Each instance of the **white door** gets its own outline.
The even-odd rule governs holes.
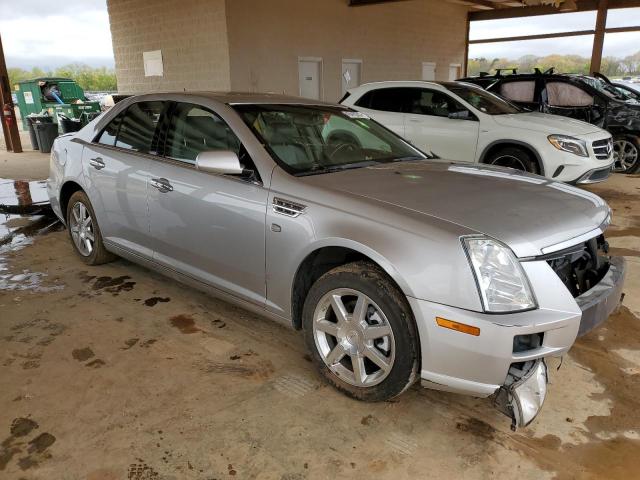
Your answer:
[[[405,137],[414,145],[424,151],[434,153],[444,160],[463,162],[474,162],[479,134],[479,122],[469,111],[469,119],[449,118],[449,114],[469,110],[443,92],[427,89],[406,89],[411,91],[412,100],[409,104],[410,108],[406,115],[405,128]]]
[[[322,96],[322,59],[302,58],[299,61],[299,88],[301,97],[320,100]]]
[[[449,81],[454,81],[461,77],[461,65],[459,64],[451,64],[449,68]]]
[[[432,62],[423,62],[422,67],[422,80],[429,81],[434,81],[436,77],[435,78],[436,67],[436,63]]]
[[[342,60],[342,95],[345,95],[348,90],[356,87],[361,84],[361,74],[362,60]]]

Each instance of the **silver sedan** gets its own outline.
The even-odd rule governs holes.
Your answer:
[[[128,98],[78,132],[57,138],[53,148],[48,189],[54,211],[65,223],[78,255],[88,264],[97,265],[121,256],[303,331],[310,352],[324,378],[352,397],[373,402],[399,396],[419,378],[425,387],[493,398],[497,407],[512,418],[513,427],[527,425],[538,413],[548,390],[545,357],[565,354],[578,336],[604,321],[619,302],[624,274],[622,259],[609,257],[603,232],[610,220],[610,208],[596,195],[544,178],[506,169],[437,162],[360,112],[344,107],[278,95],[204,94],[154,94]]]

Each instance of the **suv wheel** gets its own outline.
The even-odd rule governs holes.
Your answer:
[[[367,401],[384,401],[399,395],[413,384],[417,376],[419,361],[419,341],[412,313],[404,296],[378,267],[368,262],[354,262],[331,270],[316,281],[310,290],[305,301],[303,311],[303,326],[305,339],[315,364],[328,382],[351,397]]]
[[[510,146],[499,149],[490,155],[485,161],[485,163],[493,165],[511,168],[535,174],[540,174],[540,168],[537,162],[528,151],[523,148]]]
[[[105,249],[101,235],[92,206],[86,194],[82,191],[78,191],[73,193],[68,203],[66,211],[68,232],[76,251],[85,263],[91,265],[97,265],[109,262],[117,258]]]
[[[613,145],[615,162],[613,171],[627,173],[629,174],[634,173],[640,168],[640,143],[637,137],[629,136],[619,136],[614,138],[614,147]]]

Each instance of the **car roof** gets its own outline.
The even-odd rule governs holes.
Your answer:
[[[338,106],[336,104],[325,102],[318,100],[286,95],[271,93],[238,92],[226,91],[196,91],[192,92],[161,92],[135,95],[126,99],[135,102],[147,98],[157,100],[166,97],[167,100],[182,101],[188,101],[197,98],[207,98],[222,103],[231,105],[240,104],[286,104],[309,105]]]
[[[415,80],[396,80],[392,81],[384,81],[365,83],[353,88],[349,89],[349,93],[361,92],[364,93],[371,90],[383,88],[422,87],[422,88],[426,87],[433,88],[443,91],[450,89],[452,87],[459,87],[462,82],[452,81],[437,81]],[[476,87],[473,83],[469,85]]]
[[[390,81],[381,81],[365,83],[353,88],[352,90],[362,88],[366,88],[386,86],[391,86],[389,87],[398,86],[405,86],[418,85],[422,86],[426,85],[447,87],[456,85],[456,82],[429,81],[425,80],[394,80]]]

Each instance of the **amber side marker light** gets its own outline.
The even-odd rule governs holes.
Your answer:
[[[475,336],[480,336],[480,328],[472,326],[450,320],[439,317],[436,317],[436,321],[439,326],[445,328],[468,334]]]

